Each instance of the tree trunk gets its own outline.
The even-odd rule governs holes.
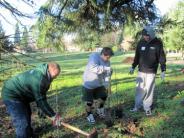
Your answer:
[[[2,51],[2,47],[0,45],[0,61],[2,59],[1,57],[2,53],[1,55]]]
[[[183,48],[180,49],[181,55],[182,60],[184,60],[184,52]]]

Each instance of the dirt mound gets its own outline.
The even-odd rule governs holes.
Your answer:
[[[134,59],[133,57],[127,57],[121,62],[124,63],[128,64],[128,63],[132,64]]]
[[[165,88],[170,88],[168,90],[172,92],[175,91],[180,91],[184,90],[184,83],[182,82],[165,82],[164,86],[165,84]]]

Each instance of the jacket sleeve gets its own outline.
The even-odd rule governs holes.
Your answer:
[[[160,46],[159,53],[158,57],[161,69],[162,73],[164,71],[166,71],[166,56],[163,48],[163,44],[160,40]]]
[[[99,65],[99,61],[98,57],[97,57],[93,55],[92,56],[91,55],[89,59],[88,66],[90,71],[95,73],[98,74],[102,74],[104,71],[104,66],[103,65]]]
[[[46,97],[42,99],[36,101],[38,106],[39,108],[40,106],[40,108],[44,113],[50,117],[54,116],[55,114],[55,113],[48,103],[46,99]]]
[[[134,60],[132,66],[133,69],[137,68],[136,67],[139,63],[139,43],[136,48]]]
[[[36,102],[38,107],[40,107],[40,108],[47,116],[51,117],[55,115],[55,113],[48,103],[47,100],[46,96],[46,92],[41,91],[44,89],[42,88],[43,86],[42,87],[43,81],[41,76],[40,79],[36,81],[37,80],[34,80],[38,83],[34,85],[36,86],[33,86],[32,92],[33,91]]]

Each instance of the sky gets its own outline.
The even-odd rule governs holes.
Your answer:
[[[20,11],[24,13],[26,13],[34,17],[30,19],[28,18],[21,18],[20,20],[22,24],[27,26],[28,28],[35,23],[37,18],[36,18],[35,14],[36,16],[35,12],[37,12],[40,6],[44,4],[47,0],[35,0],[36,2],[36,4],[34,4],[34,8],[26,4],[21,0],[5,0],[10,3],[16,8]],[[5,31],[6,35],[13,34],[14,34],[15,30],[15,25],[17,22],[14,17],[13,17],[9,11],[1,7],[0,8],[0,14],[4,16],[6,19],[6,20],[1,16],[0,15],[0,20],[3,26],[3,28]],[[19,28],[23,30],[23,26],[22,28]]]
[[[178,1],[179,3],[179,0],[155,0],[154,2],[158,9],[160,10],[161,14],[162,15],[163,15],[168,12],[171,8],[175,6]]]
[[[6,19],[7,21],[0,16],[0,19],[3,26],[3,28],[5,31],[6,35],[13,34],[14,34],[15,30],[15,25],[17,21],[16,21],[10,13],[10,12],[5,9],[4,10],[1,6],[0,8],[0,15],[3,15]],[[36,2],[36,6],[35,4],[34,8],[33,8],[27,5],[23,2],[20,0],[5,0],[10,3],[15,7],[21,11],[25,13],[28,13],[34,16],[35,16],[34,14],[37,10],[38,12],[39,7],[44,4],[47,0],[35,0]],[[179,0],[155,0],[154,2],[159,10],[160,10],[161,14],[162,15],[163,15],[167,12],[173,7],[174,7]],[[29,27],[35,23],[36,22],[36,18],[29,19],[27,18],[22,18],[21,21],[22,23],[28,27]],[[9,23],[6,22],[8,21]],[[22,29],[21,27],[20,29]]]

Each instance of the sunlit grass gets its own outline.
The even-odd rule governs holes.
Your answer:
[[[179,65],[168,65],[167,68],[166,80],[163,82],[159,77],[160,70],[158,73],[156,83],[153,116],[151,117],[146,117],[143,111],[136,113],[130,113],[129,109],[133,107],[134,103],[135,91],[135,79],[137,75],[137,69],[133,75],[128,74],[131,63],[126,64],[122,62],[126,57],[133,56],[133,53],[129,53],[124,55],[118,52],[112,59],[111,63],[113,70],[113,74],[111,79],[112,87],[111,86],[112,92],[110,106],[113,107],[120,104],[123,106],[124,117],[123,120],[126,120],[127,118],[134,119],[138,119],[139,123],[139,128],[143,128],[144,132],[144,136],[148,138],[164,137],[182,137],[181,132],[183,131],[181,126],[184,124],[183,117],[184,112],[183,108],[179,103],[184,96],[184,90],[177,90],[178,84],[182,84],[184,81],[184,75],[179,72],[179,69],[183,66]],[[59,63],[61,67],[61,74],[57,79],[53,81],[52,85],[48,93],[48,100],[53,109],[61,113],[61,115],[65,120],[69,119],[70,123],[84,130],[89,132],[94,126],[89,125],[86,121],[84,114],[85,113],[84,104],[81,99],[82,83],[82,75],[84,70],[90,53],[76,53],[72,54],[43,54],[39,55],[35,54],[31,55],[39,59],[41,55],[45,57],[43,58],[48,61],[55,61]],[[39,119],[35,112],[34,113],[35,119],[33,117],[34,127],[42,127],[46,129],[40,132],[40,137],[44,138],[53,136],[54,137],[63,137],[73,132],[63,128],[59,130],[47,125],[51,122],[47,119]],[[125,138],[130,136],[126,134],[122,134],[121,129],[121,124],[117,120],[112,128],[109,129],[108,134],[109,137],[118,138]],[[27,57],[19,56],[17,57],[27,62],[27,63],[35,65],[42,63],[38,61],[31,59]],[[23,68],[19,69],[14,67],[14,70],[10,72],[12,76],[29,68]],[[100,130],[106,127],[104,123],[98,121],[95,126]],[[138,128],[135,133],[137,135],[141,135]],[[7,78],[0,77],[2,79],[6,79],[11,76],[3,75]],[[98,134],[103,138],[102,133]],[[117,126],[119,130],[115,130]],[[7,67],[10,65],[6,65],[5,69]],[[174,125],[177,127],[172,128]],[[2,86],[2,82],[0,85]]]

